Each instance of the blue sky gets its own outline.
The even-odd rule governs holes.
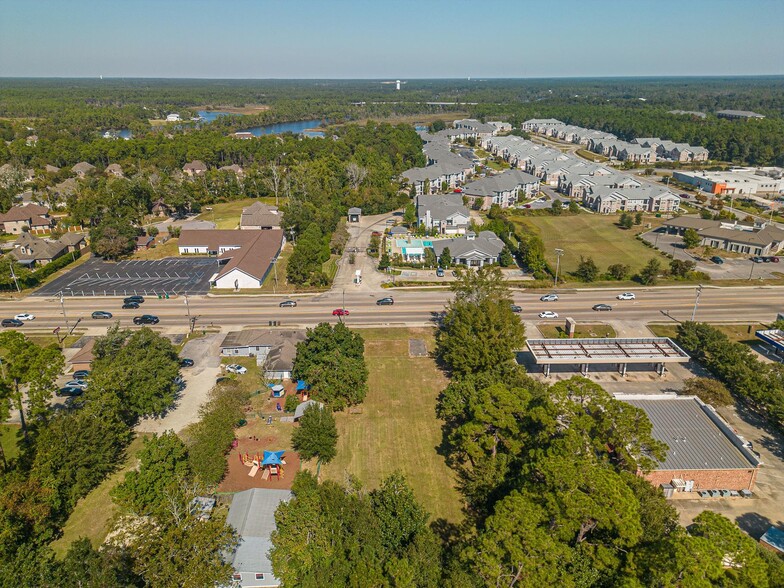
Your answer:
[[[37,0],[1,0],[0,5],[0,76],[266,78],[386,78],[529,77],[784,74],[784,1],[778,0],[625,0]]]

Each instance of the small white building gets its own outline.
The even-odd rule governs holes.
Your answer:
[[[181,118],[179,114],[177,113],[170,113],[172,114],[168,114],[166,118],[166,122],[181,122]]]

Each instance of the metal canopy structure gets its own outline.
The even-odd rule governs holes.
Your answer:
[[[770,329],[768,330],[759,330],[755,332],[756,337],[774,347],[777,354],[784,353],[784,331],[779,329]]]
[[[622,375],[626,375],[626,365],[631,364],[644,364],[648,363],[656,365],[657,373],[664,375],[666,363],[684,363],[689,361],[689,356],[670,339],[663,338],[604,338],[582,339],[529,339],[526,344],[536,364],[543,366],[544,374],[549,375],[551,365],[560,365],[579,364],[583,374],[587,374],[589,365],[606,364],[617,364]]]

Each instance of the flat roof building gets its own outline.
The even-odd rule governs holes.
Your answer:
[[[651,421],[653,438],[668,445],[666,458],[650,472],[637,472],[655,485],[671,492],[700,492],[715,497],[729,495],[731,490],[736,495],[742,491],[748,492],[753,489],[761,462],[711,406],[707,405],[694,396],[677,396],[669,394],[644,394],[636,395],[616,394],[615,398],[643,410]]]
[[[722,110],[716,112],[717,117],[721,118],[732,119],[763,119],[766,117],[764,115],[756,113],[752,111],[737,110],[733,110]]]

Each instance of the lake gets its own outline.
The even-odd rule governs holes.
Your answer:
[[[322,120],[305,120],[299,121],[280,123],[254,127],[244,130],[244,132],[249,132],[256,136],[260,136],[274,134],[280,134],[290,132],[297,134],[302,134],[309,137],[324,137],[324,131],[314,130],[322,125]]]
[[[202,110],[197,112],[198,116],[205,120],[203,122],[211,122],[222,116],[242,116],[236,114],[227,112],[219,111],[210,111]]]

